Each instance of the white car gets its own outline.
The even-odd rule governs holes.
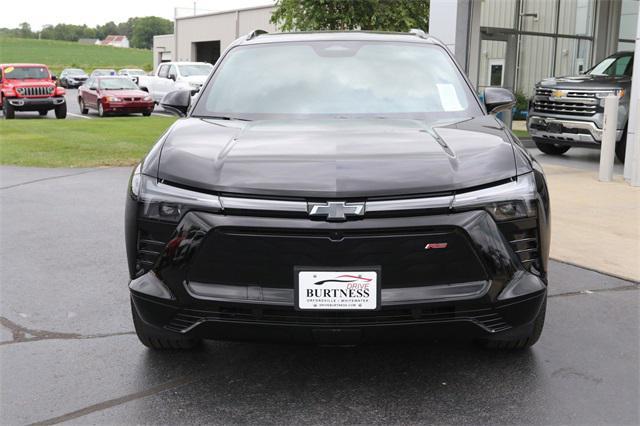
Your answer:
[[[146,73],[144,70],[135,68],[131,68],[127,69],[122,69],[118,71],[118,75],[121,76],[125,76],[131,78],[134,82],[138,83],[138,77],[146,75]]]
[[[211,64],[203,62],[167,62],[159,65],[153,75],[144,75],[138,77],[138,85],[142,90],[146,90],[150,94],[154,101],[159,103],[167,93],[178,90],[191,90],[194,94],[199,91],[205,81],[213,68]]]

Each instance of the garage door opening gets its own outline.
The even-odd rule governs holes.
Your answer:
[[[195,60],[199,62],[207,62],[213,64],[216,62],[220,55],[220,40],[215,41],[197,42],[193,43],[195,47]]]

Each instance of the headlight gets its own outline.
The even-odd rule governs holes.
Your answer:
[[[529,217],[534,217],[536,214],[536,188],[534,174],[530,173],[518,176],[516,180],[505,184],[474,191],[456,194],[452,203],[452,210],[459,211],[478,209],[484,209],[490,213],[496,221],[501,221]]]
[[[106,100],[109,102],[122,102],[123,100],[122,98],[111,96],[106,96]]]
[[[217,212],[221,210],[222,206],[217,195],[212,195],[188,190],[165,184],[152,177],[140,174],[140,166],[138,166],[131,179],[130,188],[131,194],[141,205],[140,214],[147,218],[167,221],[178,222],[184,213],[190,210],[203,210]]]
[[[618,89],[620,90],[615,90],[603,92],[596,92],[596,98],[601,99],[603,99],[610,95],[616,95],[619,99],[623,98],[625,94],[625,90],[623,89]]]
[[[151,96],[147,95],[145,96],[144,96],[143,100],[146,101],[151,101],[153,100]]]

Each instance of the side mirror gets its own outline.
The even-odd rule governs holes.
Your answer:
[[[177,91],[169,92],[161,99],[160,105],[166,110],[177,115],[182,117],[186,116],[189,107],[191,102],[191,90],[179,90]]]
[[[513,93],[507,89],[496,87],[486,87],[484,93],[484,101],[488,113],[497,113],[502,111],[509,110],[516,104],[516,99]]]
[[[169,73],[168,78],[174,81],[176,81],[177,77],[175,74],[170,74]]]
[[[53,81],[57,81],[58,79],[56,75],[52,74],[51,76],[51,80]]]

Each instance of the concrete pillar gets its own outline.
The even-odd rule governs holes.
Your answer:
[[[477,55],[478,47],[474,48],[474,40],[479,40],[479,11],[480,3],[473,0],[431,0],[430,6],[429,27],[429,34],[441,40],[454,54],[456,59],[463,69],[469,74],[469,61],[470,55]]]
[[[640,84],[638,80],[640,76],[640,60],[634,60],[633,71],[633,76],[630,97],[630,111],[628,125],[627,144],[625,157],[624,178],[633,186],[640,186],[640,121],[638,117],[638,105],[640,101]],[[635,46],[635,58],[640,58],[640,19],[638,19]]]

